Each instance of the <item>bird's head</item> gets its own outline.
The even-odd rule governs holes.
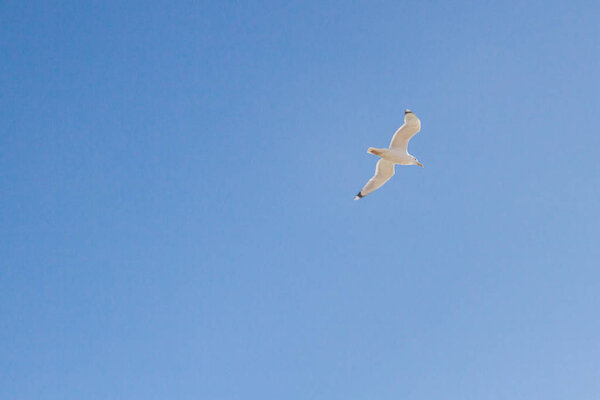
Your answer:
[[[422,164],[418,161],[416,157],[412,156],[411,156],[413,161],[413,165],[417,165],[421,167],[424,167],[423,164]]]

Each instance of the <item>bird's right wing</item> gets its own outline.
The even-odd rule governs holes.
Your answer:
[[[412,137],[420,131],[421,126],[420,121],[413,112],[407,112],[405,115],[405,122],[395,133],[392,139],[389,147],[392,149],[397,149],[406,152],[407,150],[408,143]]]
[[[383,159],[380,159],[377,164],[375,174],[365,185],[360,192],[356,195],[354,199],[357,200],[371,193],[380,187],[390,179],[394,174],[394,163]]]

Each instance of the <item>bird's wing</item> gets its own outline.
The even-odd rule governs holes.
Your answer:
[[[390,148],[393,149],[403,150],[403,151],[407,152],[407,148],[409,140],[416,134],[420,131],[421,126],[420,121],[412,112],[408,112],[410,113],[405,114],[405,122],[395,133],[390,143]]]
[[[355,201],[371,193],[380,187],[391,178],[394,174],[394,163],[380,158],[376,166],[375,174],[365,185],[359,193],[355,197]]]

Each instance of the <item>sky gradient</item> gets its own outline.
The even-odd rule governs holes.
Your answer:
[[[377,399],[600,399],[600,39],[600,5],[597,1],[453,2],[331,2],[139,1],[75,2],[8,1],[0,3],[0,253],[0,399]],[[396,167],[396,175],[382,188],[358,202],[352,199],[374,172],[376,157],[365,153],[368,147],[385,147],[408,107],[422,119],[422,131],[410,141],[409,149],[426,167]]]

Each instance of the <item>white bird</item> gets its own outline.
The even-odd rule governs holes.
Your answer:
[[[367,152],[381,157],[376,166],[375,174],[364,186],[354,199],[357,200],[373,192],[387,182],[394,174],[395,164],[406,165],[418,165],[424,167],[416,158],[408,153],[407,148],[409,140],[420,131],[421,125],[420,121],[416,115],[411,111],[406,109],[404,123],[395,133],[390,144],[389,149],[368,148]]]

